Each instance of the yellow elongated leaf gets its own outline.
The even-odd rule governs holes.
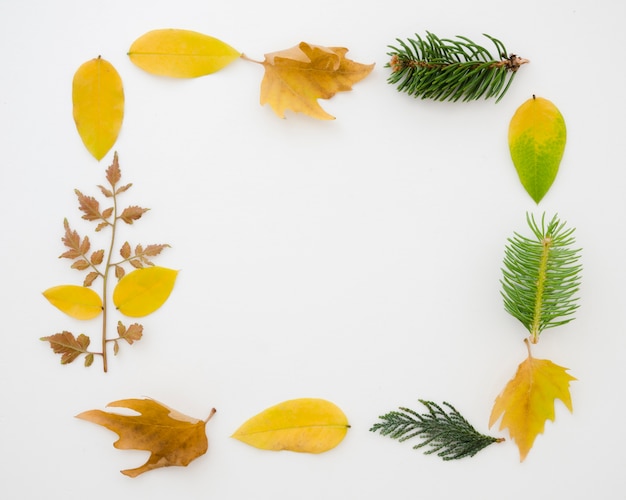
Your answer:
[[[557,365],[549,360],[535,359],[529,354],[528,358],[520,364],[514,378],[510,380],[503,391],[496,399],[490,417],[489,424],[490,428],[502,415],[500,430],[508,428],[511,437],[518,447],[520,455],[520,462],[524,460],[532,447],[536,436],[543,433],[546,419],[554,421],[555,416],[554,403],[556,399],[560,399],[570,411],[573,411],[569,387],[569,383],[576,379],[567,373],[567,369]]]
[[[116,307],[122,314],[132,317],[141,317],[152,313],[162,306],[169,296],[174,286],[178,271],[162,267],[155,266],[137,269],[126,275],[119,281],[113,292],[113,301]]]
[[[125,99],[122,82],[117,70],[107,61],[99,57],[82,64],[74,75],[72,91],[73,109],[73,115],[79,135],[88,151],[98,160],[102,159],[116,142],[123,120]]]
[[[555,180],[565,148],[566,140],[566,128],[564,119],[557,107],[549,100],[534,96],[518,108],[510,122],[508,139],[511,156],[521,182],[526,190],[536,203],[540,202]]]
[[[158,29],[146,33],[133,42],[128,53],[131,60],[135,65],[148,72],[156,75],[180,78],[192,78],[207,75],[218,71],[227,66],[241,55],[237,50],[216,38],[193,31],[178,29]]]
[[[276,451],[281,450],[287,450],[296,452],[321,453],[336,447],[344,438],[349,427],[347,419],[341,409],[331,402],[322,399],[310,398],[302,398],[283,402],[267,409],[246,421],[231,437],[257,448]]]
[[[44,297],[53,305],[63,312],[74,318],[82,320],[87,320],[92,319],[100,315],[103,309],[103,304],[100,296],[92,289],[76,285],[61,285],[50,288],[43,292]]]

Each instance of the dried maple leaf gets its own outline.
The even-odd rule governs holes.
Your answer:
[[[215,412],[214,408],[206,420],[199,420],[182,414],[152,399],[126,399],[110,403],[106,406],[126,408],[136,411],[140,415],[123,415],[96,410],[92,410],[81,413],[75,417],[101,425],[118,434],[119,438],[113,446],[119,449],[133,449],[150,451],[151,455],[145,464],[135,469],[128,469],[120,472],[130,477],[135,477],[150,470],[170,466],[187,466],[190,462],[206,453],[208,445],[205,429],[205,425]]]
[[[537,359],[532,357],[529,350],[528,358],[520,364],[514,378],[510,380],[500,395],[496,398],[489,422],[490,428],[502,416],[500,431],[508,427],[511,437],[518,447],[521,461],[525,459],[532,446],[537,435],[543,433],[546,419],[554,421],[555,416],[554,403],[556,399],[560,399],[570,411],[573,411],[569,386],[570,381],[577,380],[567,373],[567,368],[559,366],[549,360]]]
[[[266,70],[261,85],[260,105],[268,103],[279,117],[284,118],[284,111],[289,109],[295,112],[301,112],[318,119],[335,119],[332,115],[325,112],[318,103],[317,98],[329,99],[338,92],[351,90],[353,84],[363,79],[372,71],[374,64],[364,65],[345,58],[348,49],[337,47],[324,47],[301,42],[300,44],[286,50],[265,54],[265,60],[261,63]]]

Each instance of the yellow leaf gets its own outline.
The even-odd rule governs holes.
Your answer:
[[[93,319],[101,314],[103,308],[103,304],[99,295],[92,289],[76,285],[61,285],[45,290],[43,294],[49,302],[63,312],[76,319],[85,320]]]
[[[322,399],[304,398],[286,401],[271,407],[253,417],[244,423],[231,437],[257,448],[268,450],[288,450],[297,452],[318,453],[327,451],[338,445],[346,435],[349,425],[346,417],[342,410],[332,403]]]
[[[205,428],[206,423],[216,411],[214,409],[205,421],[186,416],[152,399],[127,399],[110,403],[107,407],[121,407],[136,411],[139,415],[123,415],[95,410],[86,411],[75,417],[89,421],[105,427],[118,434],[119,438],[113,445],[119,449],[130,449],[151,451],[151,455],[146,463],[140,467],[121,471],[125,475],[133,477],[153,469],[170,466],[187,466],[190,462],[206,453],[208,446]]]
[[[327,120],[335,118],[324,111],[317,102],[318,98],[329,99],[338,92],[351,90],[353,84],[365,78],[372,71],[374,64],[364,65],[345,58],[347,48],[315,46],[302,42],[300,44],[289,49],[265,55],[264,67],[265,71],[261,86],[260,105],[269,103],[279,117],[284,118],[285,109],[304,113],[314,118]]]
[[[122,314],[132,317],[141,317],[150,314],[158,309],[168,298],[174,286],[178,271],[162,267],[155,266],[137,269],[126,275],[118,282],[113,292],[113,301],[116,307]]]
[[[78,132],[85,146],[92,155],[98,160],[102,159],[114,144],[117,139],[122,123],[124,112],[124,93],[121,78],[113,66],[108,62],[100,57],[98,57],[81,65],[74,75],[72,92],[73,106],[73,114]]]
[[[173,29],[161,29],[148,32],[134,41],[129,50],[128,54],[131,60],[135,65],[148,72],[156,75],[183,78],[192,78],[207,75],[220,70],[241,56],[239,52],[225,43],[213,37],[189,30]]]
[[[576,379],[567,373],[567,369],[557,365],[548,360],[535,359],[529,354],[528,358],[520,364],[514,378],[510,380],[503,391],[496,399],[490,417],[489,424],[490,428],[502,415],[502,419],[499,430],[508,428],[511,437],[518,447],[520,455],[520,462],[524,460],[532,447],[536,436],[543,433],[546,420],[554,421],[555,415],[554,405],[555,399],[560,399],[571,412],[573,408],[569,391],[569,382]]]
[[[518,108],[510,122],[508,139],[511,156],[521,182],[526,190],[537,204],[548,191],[556,178],[564,151],[566,142],[566,128],[564,119],[557,107],[549,100],[533,96]]]

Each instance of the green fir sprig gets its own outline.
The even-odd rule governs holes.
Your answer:
[[[416,34],[416,38],[405,41],[398,39],[399,47],[389,45],[391,59],[387,66],[391,68],[392,72],[388,79],[388,83],[397,85],[398,90],[423,99],[458,101],[460,98],[464,101],[476,100],[484,96],[485,99],[495,97],[499,102],[509,88],[519,67],[529,61],[514,54],[507,55],[507,51],[502,42],[486,34],[485,35],[495,46],[499,59],[495,57],[485,48],[465,37],[459,35],[456,40],[441,39],[428,31],[425,39]]]
[[[472,456],[491,444],[504,441],[504,438],[497,438],[481,434],[450,404],[446,402],[442,404],[448,408],[449,414],[440,406],[432,402],[419,399],[419,401],[428,409],[428,413],[422,414],[408,408],[400,407],[398,411],[392,411],[379,417],[382,421],[375,424],[369,430],[402,442],[415,437],[422,439],[421,443],[417,444],[413,448],[418,449],[428,445],[430,449],[423,453],[428,454],[436,454],[446,461]]]
[[[582,266],[578,263],[580,256],[580,249],[570,248],[575,242],[573,235],[574,229],[567,229],[556,215],[546,225],[544,213],[539,226],[532,215],[527,215],[527,221],[534,237],[530,238],[516,233],[513,238],[509,238],[505,253],[502,284],[502,293],[505,309],[525,326],[531,334],[531,342],[537,343],[539,336],[544,329],[562,325],[574,319],[572,315],[578,309],[577,296],[580,283],[580,273]]]

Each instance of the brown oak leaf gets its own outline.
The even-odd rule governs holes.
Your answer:
[[[129,408],[140,415],[123,415],[96,410],[92,410],[81,413],[75,417],[104,426],[119,435],[119,439],[113,445],[119,449],[130,449],[151,451],[151,455],[145,464],[135,469],[122,470],[121,472],[130,477],[135,477],[150,470],[170,466],[187,466],[190,462],[206,453],[208,446],[205,425],[215,412],[214,408],[206,420],[199,420],[182,414],[152,399],[127,399],[108,403],[108,407]]]
[[[335,118],[324,111],[318,103],[317,98],[329,99],[338,92],[351,90],[353,85],[368,76],[374,66],[357,63],[345,57],[349,49],[338,47],[323,47],[302,42],[292,48],[264,55],[266,59],[261,63],[266,70],[261,85],[260,105],[268,103],[279,117],[284,118],[285,109],[304,113],[314,118],[327,120]]]

